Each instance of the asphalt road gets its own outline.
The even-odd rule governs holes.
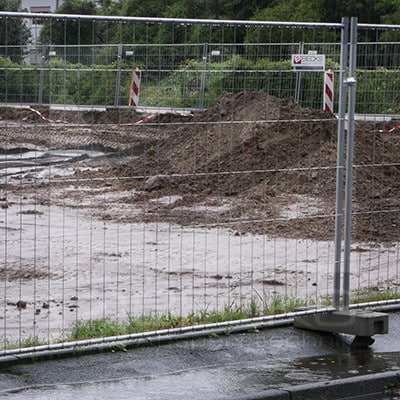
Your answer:
[[[251,332],[179,341],[88,355],[72,355],[65,358],[36,361],[27,360],[16,364],[0,363],[0,396],[12,399],[132,399],[212,399],[237,398],[271,389],[280,389],[308,383],[322,382],[351,377],[370,376],[381,373],[400,370],[400,314],[394,313],[389,315],[389,334],[375,336],[376,342],[365,350],[354,350],[349,345],[353,337],[326,334],[296,329],[290,326]]]

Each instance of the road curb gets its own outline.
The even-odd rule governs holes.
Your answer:
[[[400,371],[390,371],[381,373],[346,378],[314,383],[306,384],[280,389],[273,389],[253,394],[240,397],[229,398],[229,400],[305,400],[313,399],[336,400],[375,400],[383,398],[384,392],[391,387],[400,384]]]

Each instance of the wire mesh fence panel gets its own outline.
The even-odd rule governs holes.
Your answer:
[[[145,331],[288,312],[298,307],[331,303],[333,287],[337,134],[336,115],[322,111],[324,71],[292,71],[291,54],[325,54],[327,68],[339,73],[341,24],[324,25],[190,21],[123,19],[44,15],[40,32],[42,45],[17,42],[19,58],[8,57],[11,49],[4,47],[0,59],[1,143],[0,156],[1,248],[0,269],[3,349],[34,344]],[[392,246],[365,247],[363,236],[355,247],[359,268],[369,262],[371,270],[376,266],[372,253],[378,257],[382,277],[387,263],[397,262],[399,252]],[[385,190],[383,176],[395,176],[395,160],[385,168],[381,166],[388,158],[365,162],[363,151],[357,164],[357,173],[374,175],[374,198]],[[137,107],[129,106],[134,71],[141,71]],[[3,25],[30,18],[28,14],[2,16]],[[394,208],[385,206],[385,213],[369,210],[367,217],[393,215]],[[376,275],[361,279],[359,289],[371,287]],[[383,144],[375,139],[374,158]],[[362,204],[359,200],[356,216],[363,216]],[[396,153],[390,143],[391,156]]]
[[[399,261],[398,237],[399,233],[398,175],[399,161],[399,131],[395,128],[398,124],[398,85],[399,79],[398,58],[400,31],[397,27],[359,25],[357,52],[357,89],[356,112],[360,115],[355,128],[353,203],[353,234],[351,287],[354,293],[353,302],[361,302],[366,299],[377,300],[389,300],[398,297]]]

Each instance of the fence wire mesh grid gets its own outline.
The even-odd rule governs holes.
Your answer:
[[[3,348],[71,339],[86,322],[109,321],[120,325],[112,334],[146,330],[151,318],[153,329],[291,311],[297,306],[331,305],[333,295],[336,174],[337,170],[337,118],[323,110],[324,73],[291,71],[290,54],[314,52],[326,55],[327,67],[339,76],[341,25],[320,26],[263,24],[256,25],[183,23],[100,20],[80,21],[46,15],[48,43],[54,43],[59,31],[66,39],[70,23],[80,23],[78,32],[89,27],[89,38],[102,31],[102,42],[89,45],[50,44],[2,47],[0,60],[1,138],[0,160],[1,244],[2,254],[0,268]],[[388,299],[397,296],[399,261],[398,151],[400,144],[394,115],[397,111],[397,30],[378,32],[362,26],[365,38],[359,45],[357,103],[357,113],[375,115],[371,120],[357,122],[355,142],[351,287],[355,302],[371,299]],[[141,70],[139,108],[128,107],[132,71]],[[9,27],[21,18],[2,15],[1,23]],[[103,324],[95,334],[104,336],[110,333]],[[154,44],[152,39],[163,37],[164,43]],[[113,45],[116,35],[125,44]],[[335,86],[334,109],[338,108]]]

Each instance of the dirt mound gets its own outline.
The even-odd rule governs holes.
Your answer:
[[[161,218],[183,223],[226,223],[233,220],[241,221],[240,231],[265,233],[282,236],[308,237],[318,239],[332,239],[334,235],[334,218],[336,181],[337,121],[333,116],[322,111],[304,108],[289,99],[281,99],[262,92],[243,92],[236,94],[224,93],[214,105],[203,114],[192,118],[190,123],[177,124],[175,129],[170,131],[166,138],[149,147],[135,162],[122,163],[110,169],[112,175],[135,177],[135,188],[143,193],[136,198],[138,202],[164,196],[181,195],[182,199],[175,205],[147,207],[146,219]],[[355,132],[354,171],[354,237],[360,240],[396,240],[400,214],[391,211],[399,205],[398,195],[400,187],[398,160],[400,141],[396,135],[389,135],[378,131],[384,127],[368,122],[357,122]],[[174,211],[177,205],[189,207],[213,197],[218,198],[231,198],[231,206],[226,213],[187,213]],[[298,218],[285,218],[281,211],[300,198],[307,211]],[[318,212],[309,212],[318,202]],[[257,223],[257,215],[264,220]]]
[[[400,138],[398,129],[390,133],[380,132],[380,130],[387,130],[399,124],[399,121],[391,121],[378,128],[372,122],[358,122],[356,126],[354,157],[354,191],[353,195],[354,223],[354,235],[356,239],[367,241],[399,241],[400,217]]]
[[[140,176],[186,174],[194,175],[197,180],[203,181],[202,175],[219,174],[256,174],[259,170],[261,175],[266,173],[274,175],[283,169],[300,168],[316,168],[330,161],[322,149],[328,150],[334,140],[336,131],[336,118],[326,113],[303,108],[289,100],[282,100],[262,92],[244,92],[236,95],[225,94],[205,113],[192,119],[190,123],[179,125],[164,139],[144,153],[136,163],[118,166],[118,173]],[[240,188],[251,187],[257,182],[264,181],[265,177],[261,176],[247,181],[242,180]],[[209,186],[210,191],[219,189]],[[223,185],[227,188],[231,186],[233,183]]]
[[[284,99],[272,96],[265,92],[261,91],[257,92],[242,92],[234,94],[225,92],[219,98],[214,105],[205,112],[205,120],[214,122],[231,120],[232,121],[247,121],[270,120],[290,120],[300,118],[311,118],[309,117],[321,118],[321,114],[323,114],[324,119],[329,118],[328,114],[317,111],[318,110],[304,108],[289,98]]]
[[[109,173],[114,176],[129,176],[134,178],[135,188],[143,192],[138,201],[165,196],[178,195],[183,196],[179,206],[192,206],[213,196],[217,198],[229,198],[232,205],[226,213],[207,214],[174,212],[175,207],[163,208],[159,206],[152,214],[147,206],[145,218],[151,219],[153,215],[183,223],[201,222],[216,223],[245,219],[252,220],[258,214],[271,219],[267,232],[286,230],[283,225],[288,224],[287,232],[295,236],[298,228],[307,236],[304,221],[295,229],[296,221],[272,222],[281,212],[280,205],[289,201],[288,197],[295,195],[307,197],[317,196],[331,209],[335,188],[336,142],[337,122],[333,116],[322,111],[303,108],[289,99],[280,99],[263,92],[244,92],[236,94],[226,93],[219,98],[215,105],[204,113],[194,117],[188,123],[177,124],[165,139],[150,147],[134,162],[129,160],[111,168]],[[241,231],[266,231],[265,223],[247,225],[241,222]],[[315,236],[314,229],[309,228],[310,235]],[[326,229],[318,235],[326,237]],[[253,209],[252,215],[247,213]],[[153,177],[150,182],[147,177]]]
[[[0,131],[6,148],[18,146],[37,149],[100,147],[119,155],[98,161],[94,169],[78,170],[82,178],[97,178],[93,182],[107,181],[107,190],[120,191],[136,189],[126,200],[142,211],[123,219],[135,221],[168,221],[181,224],[212,224],[231,227],[239,232],[266,233],[270,235],[319,239],[334,239],[337,142],[337,119],[332,115],[318,110],[301,107],[290,99],[282,99],[261,92],[224,93],[213,106],[203,113],[186,116],[174,114],[154,114],[146,117],[129,110],[86,111],[77,113],[42,109],[41,113],[49,119],[65,119],[73,124],[50,124],[30,109],[0,109],[2,121],[15,120],[25,125],[5,125]],[[397,234],[400,223],[400,203],[399,130],[386,134],[379,130],[392,128],[397,121],[383,123],[357,121],[355,131],[353,209],[353,237],[359,240],[378,241],[398,240]],[[117,214],[110,213],[109,218],[119,218]]]

